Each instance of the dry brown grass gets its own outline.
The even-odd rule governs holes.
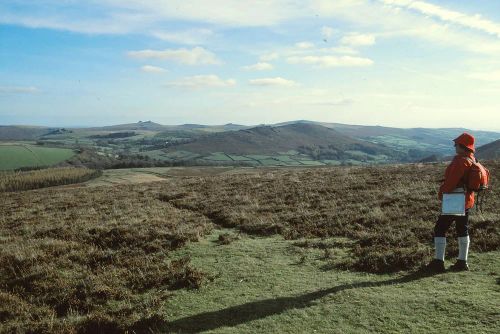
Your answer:
[[[204,274],[191,266],[187,258],[176,259],[170,257],[170,251],[181,247],[187,242],[197,240],[211,229],[210,220],[199,214],[175,208],[159,201],[142,186],[126,187],[104,187],[89,189],[57,189],[51,188],[29,192],[4,194],[0,203],[0,306],[1,332],[68,333],[111,333],[135,330],[143,332],[160,324],[165,319],[158,306],[169,296],[171,290],[182,288],[198,288],[206,278]]]
[[[11,191],[15,191],[35,189],[53,186],[77,183],[86,181],[101,175],[101,171],[84,168],[51,168],[45,169],[28,171],[6,172],[0,173],[0,192]]]
[[[219,176],[186,180],[177,188],[164,188],[159,198],[178,207],[202,213],[224,227],[236,227],[243,232],[264,235],[279,233],[289,239],[322,237],[346,237],[352,240],[348,250],[353,257],[333,264],[337,267],[372,272],[385,272],[412,269],[428,260],[432,252],[431,243],[434,224],[439,214],[439,202],[437,198],[437,190],[445,168],[444,164],[421,165],[398,165],[374,167],[328,168],[276,170],[268,170],[259,174]],[[491,171],[493,188],[490,192],[484,206],[484,213],[473,212],[471,220],[472,251],[482,252],[500,248],[500,213],[498,209],[500,194],[494,187],[498,184],[499,162],[487,163]],[[456,243],[450,239],[449,255],[454,256],[457,252]]]
[[[126,185],[71,189],[50,188],[16,193],[3,193],[0,202],[0,332],[67,333],[109,333],[129,331],[145,332],[165,322],[165,315],[158,310],[174,289],[199,287],[207,278],[205,274],[192,267],[187,258],[171,258],[171,251],[203,237],[215,224],[258,235],[280,234],[288,239],[313,238],[317,241],[300,241],[296,246],[324,248],[325,266],[371,272],[383,272],[412,269],[431,258],[432,227],[438,215],[437,190],[445,165],[409,165],[357,168],[265,169],[244,174],[173,178],[157,184]],[[481,252],[500,249],[500,213],[498,207],[500,192],[493,188],[484,207],[484,214],[474,213],[471,220],[472,251]],[[493,185],[498,184],[499,162],[489,162]],[[338,257],[335,248],[342,248],[350,257]],[[224,234],[221,244],[230,240]],[[451,243],[452,256],[457,246]],[[328,237],[343,237],[333,240]]]

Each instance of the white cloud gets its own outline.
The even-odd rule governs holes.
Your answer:
[[[160,59],[169,60],[188,65],[215,65],[223,63],[216,57],[215,54],[201,47],[195,47],[192,49],[187,49],[183,48],[177,49],[155,50],[149,50],[129,51],[127,56],[140,59]]]
[[[356,56],[360,53],[358,50],[346,45],[329,46],[329,44],[321,43],[320,45],[316,46],[313,45],[311,48],[298,48],[297,44],[287,47],[282,48],[279,50],[282,57],[288,61],[288,63],[315,62],[319,62],[321,61],[314,58],[318,57],[334,57],[332,58],[326,58],[322,60],[326,61],[330,61],[334,58],[338,58],[342,56]],[[359,57],[355,57],[359,59]]]
[[[228,87],[233,86],[237,83],[234,79],[230,79],[224,80],[220,78],[216,75],[197,75],[183,78],[178,80],[167,83],[167,86],[171,86],[181,88],[187,88],[194,89],[208,87]]]
[[[315,46],[314,43],[308,42],[299,42],[295,44],[295,47],[301,49],[310,49],[314,47]]]
[[[258,63],[251,65],[246,66],[242,67],[246,70],[255,71],[262,71],[271,70],[275,67],[272,64],[264,62],[258,62]]]
[[[352,105],[355,102],[351,99],[340,98],[338,99],[334,98],[324,99],[319,99],[309,96],[286,96],[284,97],[278,97],[272,98],[266,103],[268,104],[270,103],[278,105],[299,105],[317,107],[340,107]]]
[[[490,39],[492,35],[500,38],[500,23],[474,15],[467,14],[452,10],[423,1],[395,0],[308,0],[301,1],[281,0],[258,0],[250,3],[246,1],[220,0],[209,1],[201,0],[171,0],[167,1],[147,0],[57,1],[55,0],[27,1],[11,1],[15,6],[6,1],[0,2],[0,23],[15,24],[36,28],[47,28],[94,34],[106,34],[135,33],[152,34],[177,43],[196,44],[203,44],[203,36],[210,33],[201,29],[182,32],[162,32],[160,26],[166,22],[194,22],[225,27],[264,26],[273,26],[283,23],[313,17],[317,14],[326,19],[337,19],[355,26],[359,29],[370,29],[373,36],[389,38],[403,35],[420,38],[431,42],[477,53],[492,54],[500,54],[500,41]],[[334,35],[333,29],[325,26],[322,30],[323,37],[330,38]],[[460,27],[470,28],[472,31],[462,31]],[[439,25],[428,30],[437,21]],[[480,34],[489,35],[489,40]]]
[[[10,6],[4,3],[0,3],[0,22],[35,27],[65,30],[87,33],[122,33],[140,31],[154,31],[153,27],[162,22],[183,21],[207,23],[216,25],[242,27],[274,26],[291,19],[304,16],[304,11],[311,11],[307,7],[307,2],[302,3],[288,0],[258,0],[250,2],[245,1],[223,0],[208,1],[204,0],[170,0],[166,1],[154,0],[93,0],[85,1],[27,0],[25,1],[13,1],[15,6]],[[30,16],[22,14],[28,12],[37,13]],[[86,17],[82,17],[82,13],[87,13]]]
[[[266,62],[278,59],[279,58],[279,54],[275,52],[271,52],[271,53],[264,54],[259,57],[260,60],[264,62]]]
[[[335,34],[335,30],[332,28],[327,26],[323,26],[321,29],[321,33],[322,37],[325,42],[329,40]]]
[[[68,31],[72,32],[88,34],[124,34],[133,31],[143,30],[143,24],[131,18],[117,16],[98,19],[94,18],[84,18],[77,16],[65,16],[60,14],[56,15],[34,15],[5,12],[0,15],[0,24],[13,24],[31,28],[39,28]],[[0,13],[2,9],[0,6]]]
[[[378,39],[383,38],[387,39],[404,36],[412,37],[431,42],[440,46],[447,46],[466,51],[491,55],[500,55],[500,41],[489,36],[475,32],[456,29],[456,25],[449,25],[437,22],[429,15],[413,10],[408,10],[404,7],[393,5],[393,1],[385,0],[370,1],[362,0],[342,0],[338,1],[324,0],[316,0],[311,4],[315,11],[321,12],[324,17],[338,18],[356,25],[358,29],[370,29],[372,34]]]
[[[141,69],[142,71],[148,73],[162,73],[166,72],[166,68],[165,70],[164,68],[150,65],[145,65],[141,67]]]
[[[437,45],[453,47],[459,50],[488,55],[500,55],[500,41],[491,39],[490,37],[479,36],[473,33],[468,33],[464,31],[460,32],[452,30],[449,26],[427,22],[423,22],[410,29],[401,28],[401,30],[395,30],[391,32],[380,33],[376,34],[381,38],[389,38],[405,36],[415,37],[424,40],[429,41]]]
[[[487,19],[483,19],[480,14],[471,15],[452,10],[436,5],[427,2],[421,1],[395,0],[381,0],[384,4],[408,8],[429,16],[436,17],[444,21],[460,25],[471,29],[475,29],[495,36],[500,38],[500,23],[495,22]]]
[[[313,65],[317,67],[325,68],[332,67],[359,67],[370,66],[374,63],[371,59],[359,57],[347,56],[295,56],[287,58],[287,62],[291,64],[306,64]]]
[[[245,1],[223,0],[205,1],[207,0],[171,0],[167,1],[149,0],[102,0],[106,3],[111,5],[116,8],[131,10],[137,10],[156,15],[165,20],[172,20],[172,19],[203,22],[228,26],[272,26],[303,15],[303,11],[307,9],[307,2],[302,3],[294,1],[284,0],[260,0],[249,2]]]
[[[484,81],[495,82],[500,82],[500,71],[493,71],[489,72],[479,72],[468,75],[468,78]]]
[[[317,106],[346,106],[351,105],[355,102],[351,99],[344,98],[341,98],[337,99],[331,99],[320,101],[311,101],[307,104]]]
[[[351,33],[341,38],[340,43],[345,45],[354,46],[367,46],[374,45],[375,43],[375,36],[368,34]]]
[[[346,46],[340,46],[336,47],[333,47],[326,49],[330,52],[341,54],[343,54],[356,55],[360,53],[356,50],[350,47]]]
[[[194,45],[205,44],[210,38],[214,36],[214,32],[209,29],[188,29],[190,30],[172,32],[166,31],[157,31],[153,32],[153,36],[163,40],[180,44]]]
[[[281,113],[282,117],[281,121],[293,119],[298,117],[292,115],[293,111],[298,109],[304,112],[296,114],[301,116],[297,118],[303,118],[303,115],[309,115],[307,118],[312,119],[324,119],[324,115],[320,116],[323,112],[334,110],[338,111],[343,110],[351,110],[349,107],[355,104],[356,100],[344,96],[333,89],[313,89],[305,87],[298,89],[294,89],[294,94],[288,94],[289,87],[284,89],[260,89],[244,92],[232,90],[220,92],[217,97],[231,104],[241,106],[235,109],[241,110],[247,108],[254,112],[264,110],[268,113],[274,116],[276,112]],[[318,112],[318,118],[311,116],[311,115]],[[269,113],[272,109],[273,113]]]
[[[285,86],[289,87],[296,86],[299,85],[294,81],[282,78],[283,77],[275,77],[271,78],[264,78],[248,80],[250,84],[256,86]]]
[[[34,94],[42,92],[36,87],[32,86],[0,86],[0,94],[4,95],[17,94]]]

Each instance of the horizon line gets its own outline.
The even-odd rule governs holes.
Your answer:
[[[66,126],[54,125],[43,125],[20,123],[22,124],[0,124],[0,127],[29,127],[52,128],[66,128],[73,129],[96,128],[124,125],[133,124],[148,123],[148,122],[157,124],[162,126],[171,127],[190,125],[195,125],[211,127],[217,126],[236,125],[253,127],[264,126],[270,126],[285,123],[299,123],[304,122],[333,124],[353,126],[378,127],[402,129],[454,129],[500,133],[500,129],[490,129],[466,128],[461,126],[439,127],[425,127],[421,126],[415,127],[402,127],[377,124],[362,124],[344,123],[310,120],[301,119],[299,120],[284,121],[273,123],[245,124],[232,122],[215,124],[193,123],[164,124],[149,120],[145,121],[140,120],[134,123],[120,123],[104,125],[70,125]]]

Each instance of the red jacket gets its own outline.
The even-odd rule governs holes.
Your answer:
[[[463,179],[466,174],[472,165],[472,162],[465,157],[464,156],[456,155],[452,161],[446,169],[445,174],[445,179],[439,190],[439,199],[442,200],[443,193],[447,193],[451,192],[456,188],[464,186]],[[471,209],[474,205],[474,192],[470,191],[466,191],[466,201],[465,205],[466,209]],[[467,157],[471,159],[475,159],[471,152]]]

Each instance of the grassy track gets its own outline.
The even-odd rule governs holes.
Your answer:
[[[180,291],[166,303],[164,310],[171,322],[165,328],[165,332],[180,333],[206,332],[211,333],[399,333],[498,333],[500,326],[500,252],[471,255],[472,271],[465,273],[447,273],[430,277],[421,276],[406,272],[392,275],[376,275],[324,269],[323,253],[319,250],[309,250],[303,254],[293,250],[292,242],[278,237],[267,238],[242,236],[229,245],[220,246],[216,241],[219,234],[227,231],[215,231],[204,240],[178,251],[176,255],[190,255],[194,266],[218,278],[197,292]]]
[[[76,153],[70,149],[39,147],[33,145],[23,144],[10,144],[8,145],[0,145],[0,170],[10,170],[25,167],[48,166],[61,162],[70,158]]]

